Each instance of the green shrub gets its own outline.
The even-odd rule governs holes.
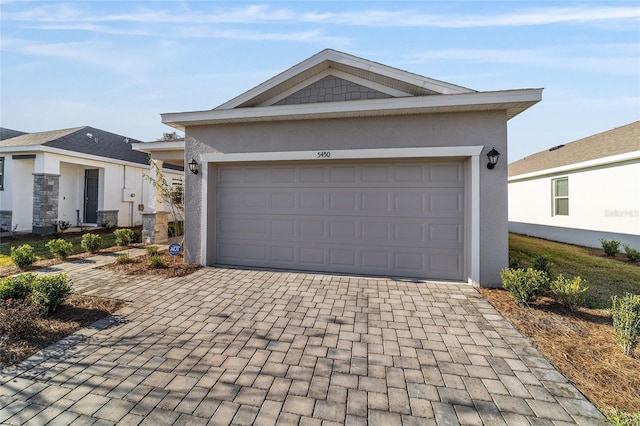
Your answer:
[[[155,254],[150,257],[150,263],[149,263],[151,268],[160,268],[164,267],[164,263],[162,259],[158,254]]]
[[[113,232],[115,236],[115,241],[116,245],[125,246],[131,244],[133,237],[133,232],[132,230],[127,228],[122,228],[124,229],[118,229]]]
[[[630,355],[640,340],[640,295],[635,295],[628,292],[622,297],[613,296],[610,312],[612,316],[616,342],[621,346],[622,350],[625,355]]]
[[[629,261],[634,263],[640,260],[640,251],[635,249],[626,244],[623,245],[625,253]]]
[[[154,255],[158,253],[158,247],[154,245],[150,245],[152,246],[147,246],[146,249],[147,254],[152,255]]]
[[[97,234],[86,233],[82,235],[81,242],[81,246],[85,251],[89,251],[91,253],[95,253],[100,250],[103,244],[103,240],[101,236]]]
[[[3,278],[0,279],[0,301],[10,299],[22,300],[27,298],[31,292],[31,285],[35,279],[35,275],[31,273],[26,273],[15,276]]]
[[[45,275],[37,276],[31,286],[32,290],[33,300],[45,308],[49,314],[50,313],[54,312],[59,305],[72,293],[72,288],[65,273],[60,274],[52,275]]]
[[[552,263],[550,257],[543,255],[538,255],[534,260],[533,265],[533,269],[544,272],[550,280],[551,274],[550,270]]]
[[[121,253],[123,254],[119,254],[116,258],[116,262],[119,264],[125,264],[130,262],[130,258],[128,253]]]
[[[619,251],[620,242],[616,240],[610,240],[600,239],[603,249],[606,255],[612,257],[616,255]]]
[[[50,251],[54,257],[62,259],[66,258],[73,253],[73,244],[69,241],[59,238],[61,239],[55,239],[48,241],[45,245]]]
[[[132,243],[142,243],[142,231],[138,229],[134,230],[133,229],[132,239]]]
[[[575,311],[580,306],[584,304],[588,287],[585,281],[579,276],[572,279],[564,278],[562,274],[560,274],[550,283],[550,288],[555,298],[566,306],[571,311]]]
[[[544,272],[531,268],[525,269],[512,269],[504,268],[500,274],[503,284],[503,288],[510,293],[518,304],[528,305],[528,303],[534,302],[541,294],[548,290],[549,286],[549,278]]]
[[[11,259],[15,265],[21,268],[24,268],[33,264],[36,260],[35,253],[34,255],[33,248],[28,244],[24,244],[18,247],[11,247],[11,253],[10,255]]]
[[[632,412],[626,412],[617,408],[614,408],[603,411],[612,426],[635,426],[640,425],[640,411]]]

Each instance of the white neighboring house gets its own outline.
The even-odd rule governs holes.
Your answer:
[[[600,239],[614,239],[640,250],[640,120],[630,124],[540,152],[510,164],[508,172],[509,220],[509,230],[516,233],[591,247],[601,247]]]
[[[27,231],[40,234],[53,233],[55,220],[69,222],[71,226],[101,226],[105,224],[121,226],[133,226],[142,224],[142,213],[166,209],[153,187],[143,176],[150,173],[149,158],[147,154],[132,149],[132,143],[139,141],[91,127],[84,127],[33,133],[25,133],[2,129],[2,139],[0,143],[0,225],[3,230]],[[184,175],[181,165],[170,165],[162,169],[169,184],[182,185]]]

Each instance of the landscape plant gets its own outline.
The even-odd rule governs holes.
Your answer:
[[[65,259],[73,253],[73,245],[70,241],[66,241],[65,239],[60,238],[58,239],[49,240],[45,245],[50,251],[53,256],[60,259]]]
[[[519,268],[515,269],[505,268],[500,273],[504,289],[510,293],[517,303],[526,306],[533,302],[549,288],[549,279],[546,273],[532,268],[523,269]]]
[[[633,263],[637,262],[640,258],[640,251],[635,249],[631,247],[627,244],[624,244],[623,247],[628,260]]]
[[[116,245],[122,246],[126,246],[132,243],[133,235],[133,231],[128,228],[121,228],[123,229],[118,229],[114,231]]]
[[[600,239],[601,244],[604,251],[606,255],[612,257],[619,253],[620,242],[616,240],[612,240]]]
[[[613,296],[610,310],[613,321],[614,332],[616,341],[620,346],[624,354],[630,356],[640,340],[640,295],[636,294],[627,293],[621,297]]]
[[[66,272],[54,275],[40,275],[35,278],[31,285],[33,300],[45,308],[48,313],[53,313],[57,308],[72,292],[72,288],[67,277]]]
[[[0,301],[13,300],[19,300],[26,299],[31,292],[31,283],[35,280],[35,275],[31,273],[24,273],[19,275],[0,278]]]
[[[86,233],[81,236],[81,247],[86,251],[91,253],[95,253],[100,250],[103,244],[103,238],[98,234]]]
[[[162,259],[158,254],[155,254],[150,257],[149,263],[150,267],[155,269],[164,267],[164,263]]]
[[[180,222],[184,216],[184,189],[182,185],[172,185],[168,183],[162,171],[154,161],[149,161],[151,174],[143,176],[155,189],[160,196],[162,200],[169,208],[174,220],[173,227],[168,229],[168,233],[173,232],[171,236],[181,235]],[[161,139],[164,140],[172,140],[170,139]]]
[[[147,254],[152,255],[154,255],[158,253],[158,246],[152,245],[151,246],[147,246],[146,249]]]
[[[585,281],[579,276],[572,279],[566,278],[560,273],[550,284],[550,289],[556,299],[567,307],[572,312],[576,311],[578,307],[583,305],[585,301],[588,288]]]
[[[28,244],[24,244],[18,247],[11,247],[11,252],[10,256],[13,263],[20,268],[24,268],[33,264],[36,260],[35,253],[34,255],[33,248]]]
[[[125,264],[129,262],[130,260],[129,254],[127,253],[120,253],[116,258],[116,262],[119,264]]]
[[[138,229],[134,229],[136,230],[133,230],[132,239],[132,243],[142,243],[142,231]]]
[[[551,268],[552,262],[550,257],[546,255],[538,255],[534,260],[533,265],[533,269],[544,272],[550,280],[551,278]]]

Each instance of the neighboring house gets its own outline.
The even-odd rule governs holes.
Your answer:
[[[640,250],[640,120],[633,123],[528,156],[509,165],[509,230],[516,233],[591,247],[601,247],[600,239],[615,239]]]
[[[0,224],[2,228],[43,234],[52,233],[55,220],[68,222],[73,226],[101,226],[105,224],[124,226],[140,225],[142,211],[156,208],[155,190],[142,176],[150,172],[149,155],[132,149],[131,143],[139,141],[91,127],[79,127],[69,129],[32,133],[24,133],[2,129],[2,136],[12,136],[0,141]],[[181,185],[184,175],[180,166],[172,170],[164,170],[168,181]]]
[[[329,49],[321,52],[213,110],[162,114],[162,122],[185,132],[185,158],[198,169],[198,174],[185,172],[186,209],[185,238],[186,261],[208,264],[217,264],[464,281],[483,286],[498,286],[500,269],[508,264],[507,201],[507,172],[504,160],[491,169],[487,167],[487,153],[494,148],[507,158],[507,121],[541,100],[542,89],[530,89],[481,92],[404,71]]]

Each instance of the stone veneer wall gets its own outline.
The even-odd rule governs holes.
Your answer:
[[[111,226],[118,226],[118,216],[119,210],[97,210],[97,225],[102,226],[107,223]]]
[[[52,223],[58,219],[59,185],[60,175],[34,173],[33,208],[32,231],[35,234],[45,235],[54,233],[57,229]]]
[[[143,226],[142,235],[142,239],[143,243],[160,244],[168,242],[168,212],[157,212],[149,213],[143,212],[142,215]]]
[[[12,229],[12,211],[6,210],[0,210],[0,230],[4,231],[6,230],[7,231]]]

